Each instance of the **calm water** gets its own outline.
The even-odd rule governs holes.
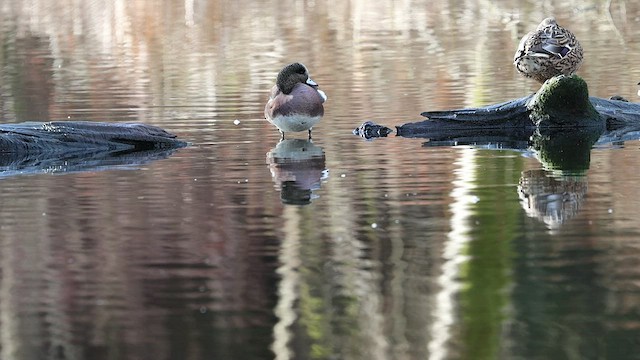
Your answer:
[[[163,127],[194,144],[163,159],[133,165],[107,164],[77,171],[64,160],[29,172],[4,168],[0,173],[0,359],[640,359],[640,180],[640,143],[636,140],[592,149],[586,171],[566,173],[547,169],[532,152],[429,145],[425,139],[388,138],[365,142],[350,132],[366,119],[392,126],[419,119],[420,111],[486,105],[530,94],[538,85],[517,75],[511,63],[520,36],[550,13],[576,33],[585,48],[586,60],[579,73],[589,83],[591,95],[606,97],[617,93],[636,102],[640,69],[640,4],[618,0],[609,7],[598,1],[499,1],[244,1],[84,1],[64,2],[11,0],[0,3],[0,109],[3,122],[60,120],[135,121]],[[291,61],[303,61],[329,97],[324,118],[315,130],[312,144],[301,134],[280,144],[278,131],[262,119],[262,109],[278,69]]]

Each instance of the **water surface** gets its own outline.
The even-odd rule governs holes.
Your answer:
[[[640,232],[637,169],[640,164],[638,140],[592,149],[585,171],[567,173],[547,168],[529,152],[461,146],[431,146],[426,139],[388,138],[365,142],[350,131],[367,119],[390,126],[418,120],[421,111],[486,105],[530,94],[538,85],[517,75],[511,61],[520,37],[550,13],[576,33],[587,57],[579,73],[589,84],[591,95],[606,97],[616,94],[637,101],[640,7],[632,2],[568,2],[398,1],[169,1],[53,2],[13,0],[0,5],[0,107],[3,122],[63,120],[138,122],[161,126],[193,144],[166,158],[132,166],[111,165],[72,172],[64,161],[35,173],[6,172],[0,175],[0,343],[1,359],[569,359],[633,359],[640,353]],[[278,69],[291,61],[302,61],[329,97],[323,121],[314,129],[313,143],[300,133],[280,144],[278,131],[262,119],[262,109]]]

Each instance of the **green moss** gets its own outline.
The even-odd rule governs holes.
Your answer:
[[[539,127],[552,127],[569,126],[592,127],[600,127],[604,126],[604,121],[599,115],[589,100],[588,88],[586,83],[583,79],[576,75],[566,76],[561,75],[548,80],[542,86],[529,102],[527,106],[531,112],[530,116],[532,121]]]
[[[599,138],[602,132],[599,128],[578,128],[571,131],[566,131],[550,129],[545,130],[541,129],[532,137],[533,147],[536,151],[538,158],[547,170],[559,170],[564,173],[579,174],[589,169],[591,149],[593,145]]]

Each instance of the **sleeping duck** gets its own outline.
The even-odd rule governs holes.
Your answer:
[[[573,33],[557,24],[554,18],[545,18],[538,26],[535,30],[529,33],[522,38],[514,57],[514,64],[517,70],[525,76],[536,80],[541,83],[555,76],[563,74],[568,76],[576,72],[581,65],[583,58],[583,49]]]

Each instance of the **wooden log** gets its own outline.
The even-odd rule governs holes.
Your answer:
[[[499,138],[518,142],[531,136],[536,129],[545,128],[588,128],[594,131],[608,131],[640,128],[640,104],[627,102],[617,97],[607,99],[589,97],[587,83],[577,75],[567,76],[562,75],[546,81],[535,94],[486,107],[422,112],[427,120],[407,123],[396,127],[396,135],[406,137],[419,137],[437,140],[460,138]],[[367,138],[384,137],[392,130],[369,121],[354,130],[354,134]]]
[[[109,123],[74,121],[70,122],[31,122],[16,124],[0,124],[0,153],[32,154],[37,153],[63,153],[83,151],[90,152],[109,150],[129,151],[178,148],[186,146],[186,142],[179,140],[173,135],[158,127],[139,123]]]
[[[17,124],[0,124],[0,178],[28,174],[88,171],[97,171],[118,168],[134,169],[155,160],[167,158],[177,149],[188,145],[187,143],[158,127],[137,123],[60,122],[29,122]]]

